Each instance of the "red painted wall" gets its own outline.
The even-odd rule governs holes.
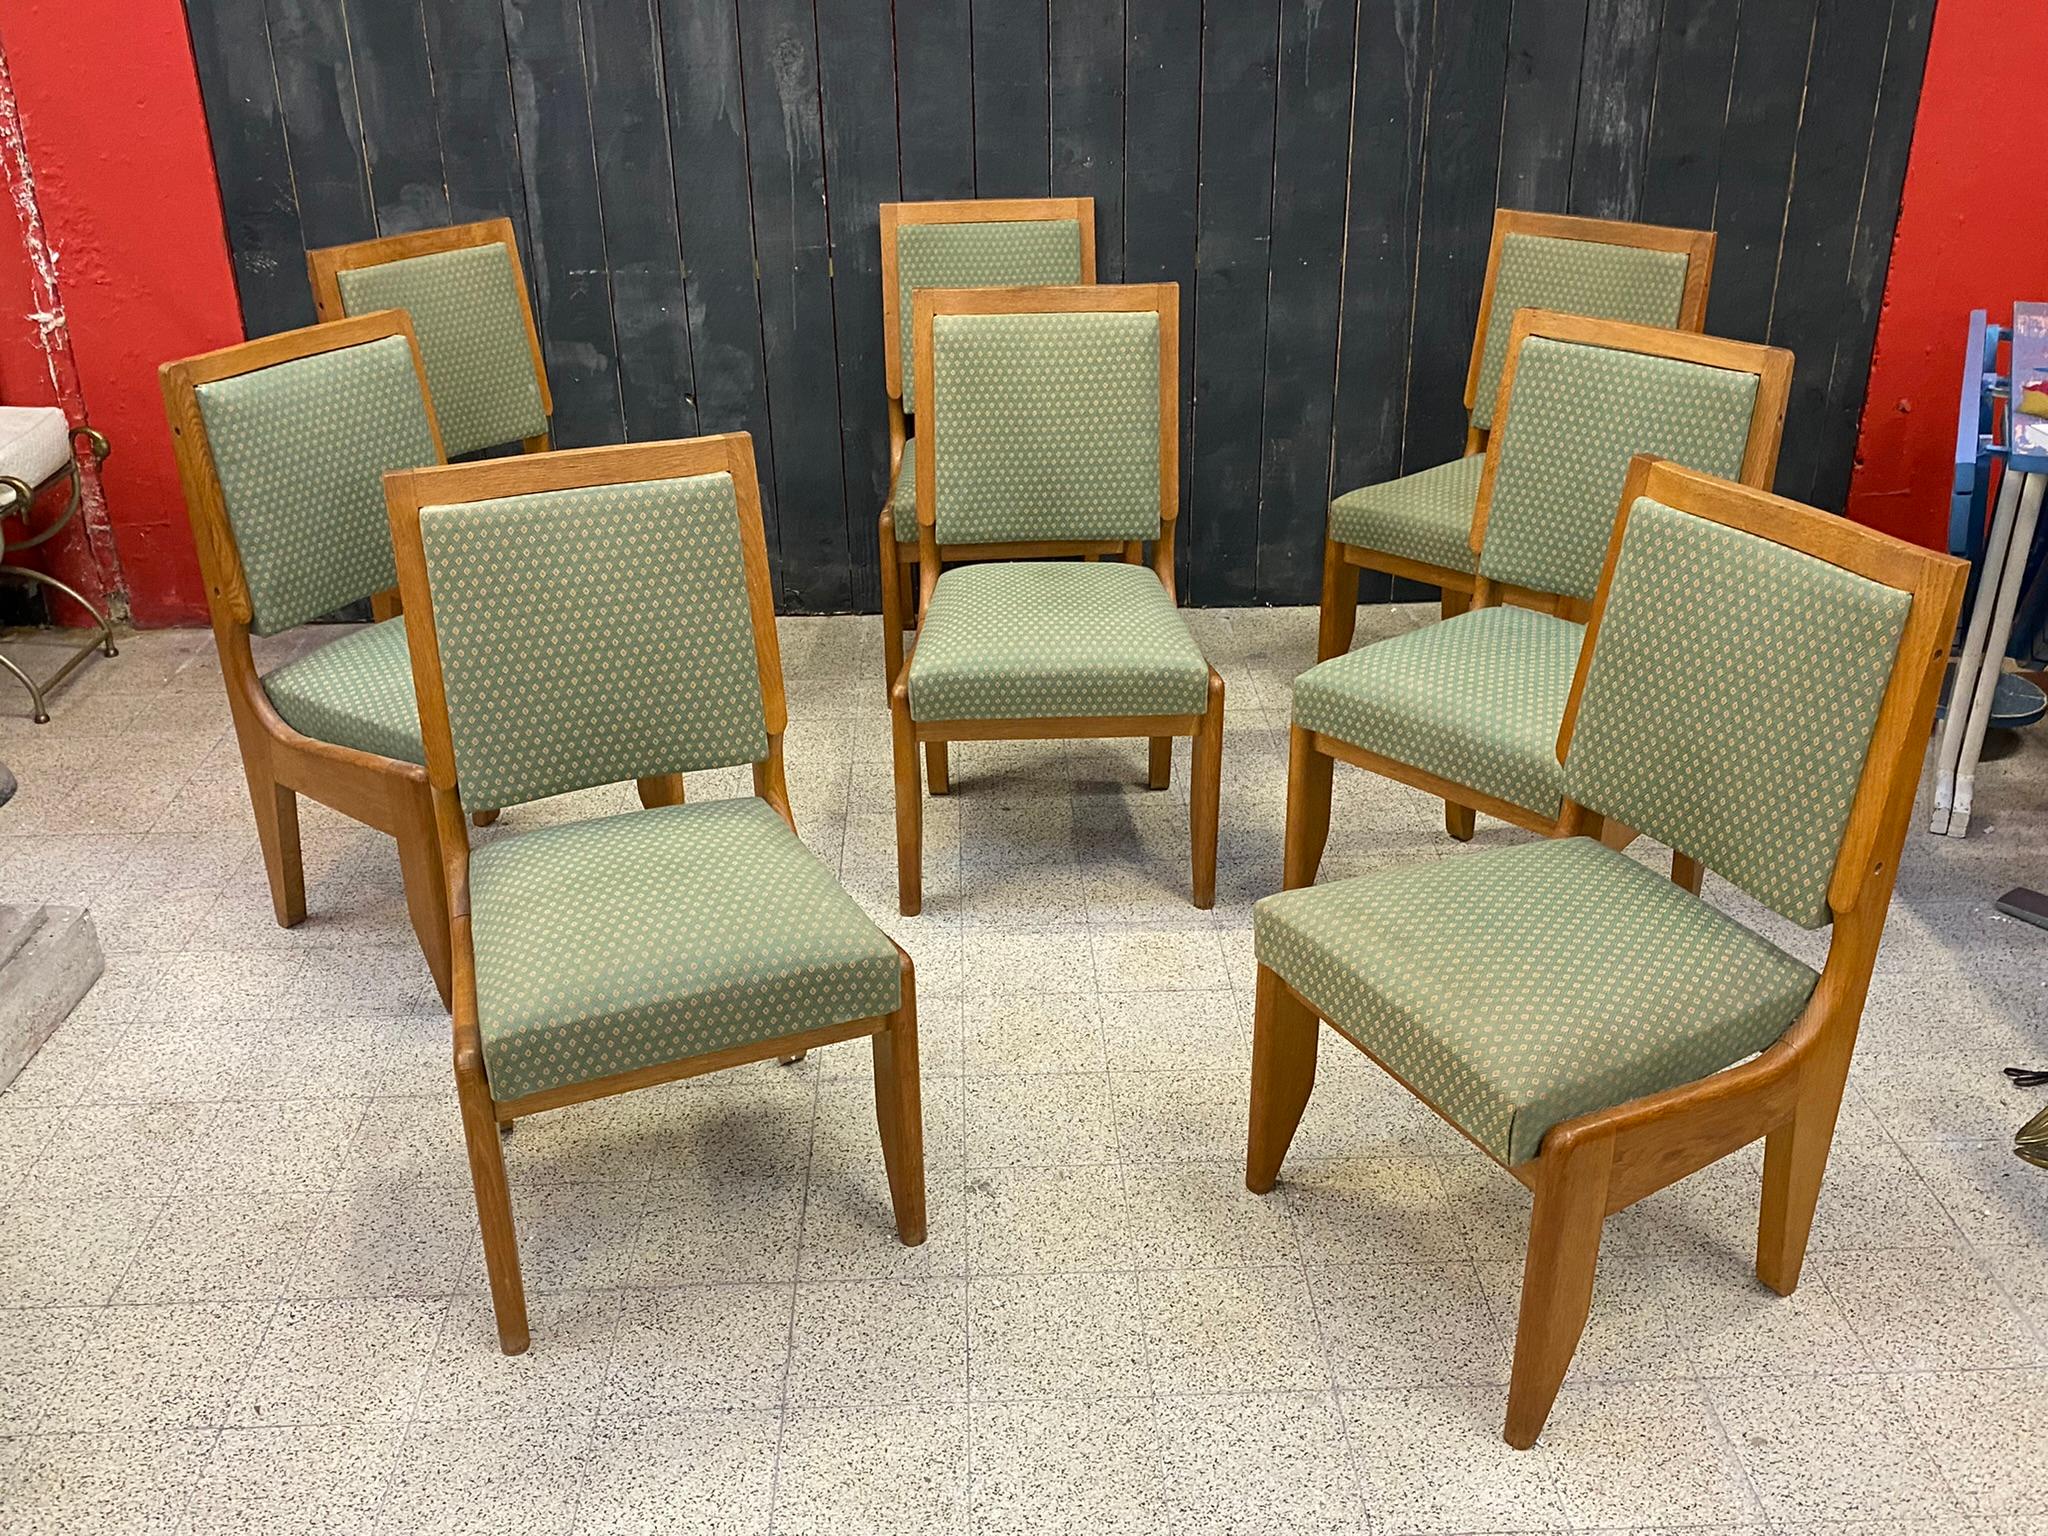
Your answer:
[[[107,506],[135,623],[146,625],[203,622],[207,610],[155,377],[161,362],[241,340],[242,330],[206,126],[182,7],[177,0],[9,0],[0,11],[0,45],[13,78],[46,231],[60,259],[59,277],[81,389],[91,420],[114,445],[104,471]],[[28,322],[28,273],[11,210],[0,208],[0,401],[29,404],[55,402],[47,365]]]
[[[2048,46],[2048,5],[2036,0],[1938,0],[1847,509],[1853,519],[1933,547],[1945,542],[1965,324],[1970,310],[1981,306],[2005,322],[2015,300],[2048,299],[2048,201],[2037,166],[2048,149],[2039,136]],[[2014,170],[2027,153],[2035,158],[2035,172]]]

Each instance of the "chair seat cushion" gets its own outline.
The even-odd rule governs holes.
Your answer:
[[[769,805],[748,797],[641,811],[549,827],[489,842],[471,859],[470,888],[478,1014],[490,1091],[501,1101],[893,1011],[901,1004],[898,951]]]
[[[940,576],[909,667],[909,712],[917,721],[1180,715],[1201,714],[1207,707],[1208,665],[1168,592],[1148,567],[1117,562],[1005,561],[952,568]]]
[[[261,682],[275,710],[294,730],[314,739],[414,764],[424,763],[416,695],[402,616],[351,631],[266,675]]]
[[[1468,541],[1485,457],[1475,454],[1381,484],[1362,487],[1339,496],[1331,503],[1330,536],[1339,541],[1445,569],[1471,574],[1477,559]]]
[[[66,414],[58,407],[0,406],[0,474],[17,480],[34,489],[58,473],[72,459],[71,440]],[[11,506],[17,497],[12,490],[0,486],[0,508]]]
[[[888,506],[893,516],[895,536],[899,543],[915,546],[918,541],[916,514],[916,441],[914,437],[905,440],[896,481],[891,488]]]
[[[1319,664],[1296,679],[1293,698],[1293,723],[1544,815],[1555,816],[1561,809],[1563,774],[1555,746],[1584,634],[1582,625],[1528,609],[1501,607],[1477,610],[1382,641]]]
[[[1532,1158],[1550,1127],[1581,1115],[1705,1077],[1766,1048],[1797,1018],[1818,979],[1812,970],[1641,863],[1589,839],[1573,838],[1450,857],[1267,897],[1253,908],[1257,959],[1493,1156],[1511,1165]]]

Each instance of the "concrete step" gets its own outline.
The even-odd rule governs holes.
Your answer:
[[[0,906],[0,1089],[8,1085],[104,972],[104,957],[87,909],[51,906],[29,908]]]

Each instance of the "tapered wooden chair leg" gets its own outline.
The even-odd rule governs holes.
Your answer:
[[[886,511],[880,515],[879,525],[882,638],[885,664],[885,691],[902,671],[903,655],[902,637],[904,628],[902,567],[892,514]]]
[[[288,787],[250,773],[248,783],[276,919],[281,927],[294,927],[304,920],[307,913],[296,793]]]
[[[1756,1263],[1758,1280],[1780,1295],[1790,1295],[1798,1285],[1846,1079],[1846,1054],[1838,1065],[1825,1059],[1814,1060],[1803,1069],[1801,1093],[1791,1119],[1767,1135]]]
[[[942,740],[932,740],[925,743],[926,772],[929,793],[935,796],[943,796],[950,792],[948,743]]]
[[[922,794],[917,749],[904,686],[900,681],[892,691],[893,760],[898,862],[899,910],[902,916],[918,916],[922,905]]]
[[[902,1003],[885,1028],[872,1036],[875,1092],[880,1139],[898,1233],[903,1244],[915,1247],[926,1241],[927,1227],[923,1129],[917,1045],[914,979],[907,959],[903,968]]]
[[[412,925],[444,1006],[451,1005],[451,962],[450,919],[430,790],[424,781],[403,780],[392,786],[394,819],[405,897]]]
[[[1461,615],[1469,610],[1474,595],[1469,591],[1461,591],[1446,587],[1440,589],[1440,618],[1447,620]]]
[[[1246,1188],[1260,1194],[1271,1191],[1314,1084],[1318,1041],[1318,1019],[1273,971],[1260,964],[1256,974],[1254,1034],[1246,1170]]]
[[[1470,841],[1476,833],[1476,813],[1472,808],[1449,801],[1444,801],[1445,829],[1452,839],[1462,842]]]
[[[1290,751],[1283,845],[1283,888],[1292,889],[1313,884],[1326,846],[1330,825],[1334,760],[1314,748],[1312,734],[1299,726],[1290,727]]]
[[[1613,1161],[1613,1139],[1606,1137],[1541,1154],[1532,1212],[1504,1435],[1515,1449],[1528,1449],[1540,1434],[1579,1342],[1589,1312]]]
[[[1359,585],[1359,568],[1344,559],[1342,545],[1326,538],[1320,603],[1317,660],[1321,662],[1343,654],[1349,650],[1355,632]]]
[[[1154,737],[1149,739],[1148,756],[1148,787],[1153,790],[1163,790],[1170,787],[1173,737]]]
[[[501,812],[495,809],[473,811],[470,818],[473,825],[480,828],[492,826],[499,820]]]
[[[685,779],[680,773],[639,778],[636,782],[638,797],[643,807],[650,808],[685,804]]]
[[[1700,893],[1703,880],[1703,867],[1698,861],[1674,850],[1672,856],[1672,880],[1679,886],[1695,895]]]
[[[531,1342],[498,1121],[480,1063],[472,1051],[458,1055],[456,1074],[466,1145],[501,1348],[506,1355],[522,1354]]]
[[[1219,675],[1210,671],[1207,707],[1195,735],[1191,759],[1190,806],[1193,906],[1204,911],[1213,908],[1215,896],[1218,832],[1220,813],[1220,774],[1223,740],[1224,686]]]

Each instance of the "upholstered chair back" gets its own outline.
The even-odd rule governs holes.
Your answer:
[[[457,456],[546,434],[549,424],[527,326],[525,300],[509,246],[494,242],[339,270],[336,278],[345,314],[395,308],[410,312],[449,455]]]
[[[1757,402],[1759,374],[1638,351],[1529,334],[1515,358],[1508,407],[1489,449],[1496,457],[1477,571],[1489,580],[1588,601],[1595,591],[1631,458],[1650,453],[1723,478],[1740,478]]]
[[[905,414],[916,413],[914,372],[907,364],[912,355],[912,321],[915,291],[924,288],[1073,285],[1093,280],[1084,267],[1082,228],[1075,218],[939,223],[905,222],[897,226],[895,320],[903,365],[901,401]]]
[[[941,545],[1084,540],[1150,540],[1159,536],[1161,517],[1161,323],[1156,311],[1100,311],[934,315],[931,325],[933,400],[926,414],[935,482],[934,532]]]
[[[268,635],[324,615],[395,585],[395,568],[382,484],[384,472],[439,462],[433,424],[406,336],[390,335],[200,384],[194,391],[251,602],[253,632]]]
[[[1584,679],[1565,764],[1566,795],[1696,859],[1783,916],[1810,928],[1829,921],[1828,891],[1912,602],[1911,594],[1735,527],[1687,513],[1643,496],[1629,508]]]
[[[418,509],[459,795],[466,804],[507,805],[602,784],[761,761],[769,748],[738,498],[732,473],[716,473],[546,491]]]
[[[1470,418],[1471,425],[1483,431],[1491,428],[1514,315],[1522,308],[1532,308],[1667,327],[1679,324],[1690,260],[1683,252],[1511,232],[1502,238]]]

